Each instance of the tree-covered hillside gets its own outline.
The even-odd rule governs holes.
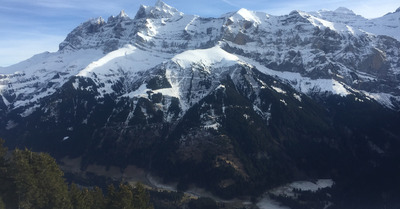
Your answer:
[[[99,187],[88,188],[79,186],[73,183],[69,185],[65,181],[63,172],[59,167],[54,159],[49,154],[33,152],[27,149],[24,150],[16,149],[9,155],[7,149],[3,145],[4,141],[0,139],[0,209],[12,209],[16,208],[25,209],[103,209],[152,209],[153,205],[150,202],[150,197],[144,186],[138,183],[134,187],[128,184],[120,184],[117,188],[110,184],[105,194]]]

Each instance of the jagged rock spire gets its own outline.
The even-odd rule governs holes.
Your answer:
[[[129,19],[129,17],[125,12],[124,10],[120,10],[122,11],[118,14],[120,15],[115,16],[111,16],[108,18],[108,22],[114,22],[120,20]]]
[[[119,17],[124,18],[129,16],[124,12],[126,11],[122,10],[121,11],[118,16]]]

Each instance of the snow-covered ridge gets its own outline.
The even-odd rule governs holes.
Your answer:
[[[305,18],[310,21],[310,23],[319,28],[322,29],[328,28],[334,31],[336,31],[342,34],[351,33],[349,34],[356,35],[361,35],[364,33],[358,29],[354,28],[351,27],[351,26],[341,23],[337,23],[329,21],[316,17],[304,12],[299,12],[299,14]],[[352,14],[350,13],[345,13],[348,14]]]
[[[400,12],[397,11],[392,13],[389,13],[381,17],[372,19],[367,19],[361,16],[356,14],[352,11],[343,7],[341,7],[333,11],[326,10],[322,10],[315,12],[309,12],[309,14],[322,19],[332,22],[345,24],[351,27],[365,31],[373,34],[380,35],[386,35],[394,38],[400,41],[400,28],[399,24]]]

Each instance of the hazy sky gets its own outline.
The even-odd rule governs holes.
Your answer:
[[[0,66],[7,66],[29,58],[35,54],[47,51],[53,52],[58,50],[58,44],[63,41],[67,34],[80,24],[88,19],[101,16],[105,19],[112,15],[117,15],[123,9],[130,17],[134,17],[140,5],[154,5],[157,0],[0,0]],[[256,11],[262,11],[274,15],[279,15],[288,14],[291,10],[314,11],[322,9],[333,10],[341,6],[347,7],[356,13],[368,18],[372,18],[381,16],[389,12],[395,11],[400,5],[399,0],[300,0],[226,0],[198,0],[194,1],[186,0],[165,0],[166,3],[176,8],[180,11],[186,14],[194,14],[206,17],[217,17],[225,13],[237,10],[241,8],[245,8]]]

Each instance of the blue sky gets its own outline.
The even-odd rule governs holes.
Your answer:
[[[154,5],[157,0],[0,0],[0,66],[7,66],[29,58],[35,54],[47,51],[53,52],[58,50],[58,44],[63,41],[67,34],[78,25],[88,19],[101,16],[105,19],[112,15],[117,15],[122,9],[131,17],[135,16],[136,12],[141,4],[148,5]],[[400,5],[398,0],[304,0],[299,1],[291,0],[202,0],[191,1],[187,0],[163,0],[168,4],[176,8],[180,11],[186,14],[195,14],[206,17],[215,17],[231,11],[235,11],[241,8],[245,8],[256,11],[262,11],[274,15],[279,15],[288,14],[291,10],[314,11],[322,9],[334,10],[340,6],[344,6],[365,17],[370,18],[378,17],[390,12],[395,11]]]

